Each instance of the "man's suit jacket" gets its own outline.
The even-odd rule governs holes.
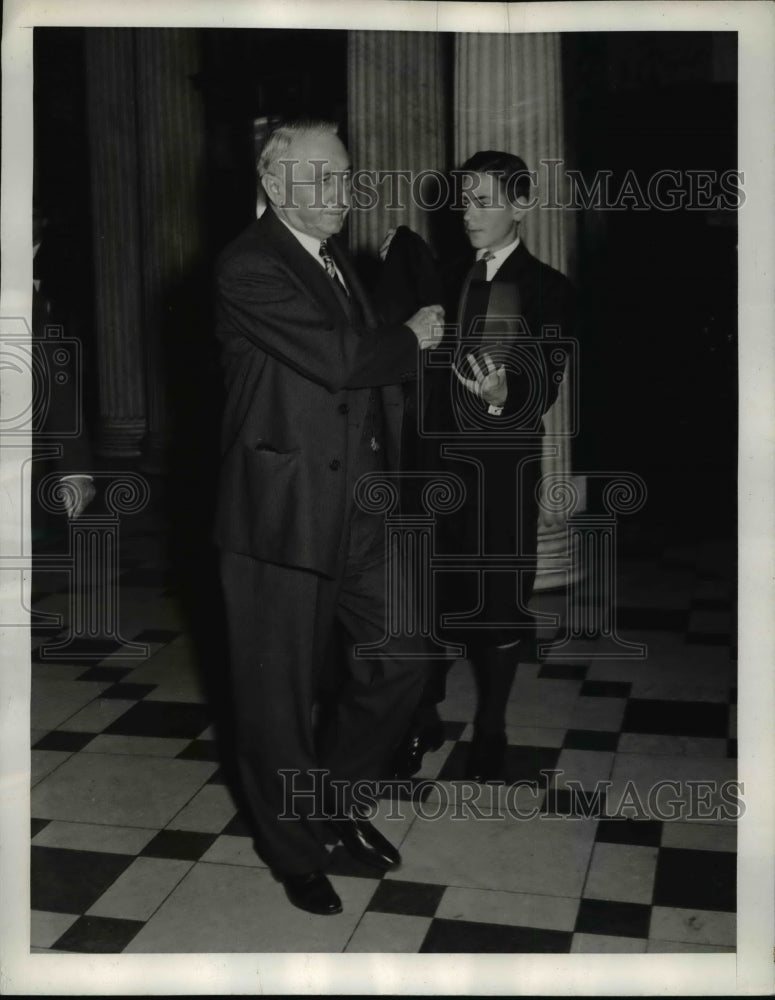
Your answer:
[[[415,376],[418,343],[411,329],[401,324],[378,327],[353,268],[334,238],[328,243],[350,293],[352,303],[269,208],[220,255],[217,276],[217,334],[221,342],[227,393],[222,432],[222,462],[214,539],[222,549],[267,561],[334,576],[358,458],[359,438],[372,387],[380,387],[383,408],[387,468],[398,466],[403,402],[400,381]]]
[[[495,302],[506,303],[515,310],[518,321],[515,332],[505,334],[502,341],[506,351],[512,350],[511,364],[506,364],[508,395],[501,416],[487,415],[487,404],[473,396],[466,401],[475,416],[470,425],[461,422],[461,409],[452,403],[467,391],[458,385],[453,372],[436,381],[426,402],[427,424],[437,431],[450,431],[449,441],[486,436],[495,442],[502,432],[515,442],[511,455],[501,456],[483,450],[480,457],[487,467],[488,474],[484,513],[489,551],[512,552],[517,521],[522,525],[521,551],[534,547],[537,510],[535,487],[540,470],[541,440],[544,433],[543,416],[556,400],[565,365],[544,333],[547,327],[556,329],[560,338],[572,337],[574,320],[574,288],[564,275],[535,258],[522,242],[505,260],[484,292],[489,292],[489,307],[486,312],[487,325],[498,331],[506,325],[493,311]],[[458,299],[454,310],[459,320],[472,315],[467,278],[472,263],[469,259],[457,272]],[[473,543],[479,516],[474,506],[468,504],[454,522],[457,532]],[[476,488],[469,463],[446,463],[445,467],[452,468],[466,480],[470,492]],[[515,478],[515,462],[518,456],[534,456],[524,467],[524,475],[518,484]],[[467,339],[477,346],[477,337],[462,329],[461,353],[467,351]],[[487,351],[486,340],[481,349]]]

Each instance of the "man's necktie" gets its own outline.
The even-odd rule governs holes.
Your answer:
[[[341,291],[347,296],[348,292],[337,272],[335,263],[329,251],[327,241],[323,240],[320,245],[319,254],[325,266],[326,271],[331,278],[335,281]]]
[[[487,262],[494,258],[494,254],[488,250],[478,259],[472,267],[469,276],[469,281],[487,281]]]
[[[460,305],[459,321],[462,339],[467,339],[481,331],[472,329],[475,320],[481,320],[486,314],[489,292],[489,284],[487,280],[487,261],[495,257],[490,251],[486,251],[471,267],[464,285],[464,298]]]

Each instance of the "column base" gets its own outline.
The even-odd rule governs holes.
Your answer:
[[[143,460],[140,464],[140,468],[143,473],[150,475],[163,475],[169,470],[169,457],[172,443],[168,435],[162,433],[151,431],[146,440]]]
[[[139,457],[142,453],[140,446],[146,432],[146,421],[142,418],[133,418],[120,421],[103,422],[98,431],[96,450],[97,455],[107,458]]]
[[[540,591],[563,588],[579,581],[585,575],[579,559],[578,537],[574,534],[570,536],[567,530],[567,522],[563,521],[559,525],[539,526],[538,537],[538,564],[533,590]],[[567,551],[570,543],[571,551]]]

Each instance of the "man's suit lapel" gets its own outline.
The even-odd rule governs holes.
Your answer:
[[[276,216],[271,209],[267,209],[257,224],[265,231],[275,249],[293,272],[300,278],[305,290],[328,311],[335,315],[339,312],[347,315],[346,308],[341,301],[333,283],[323,267],[314,260],[310,254]]]
[[[519,281],[530,262],[534,259],[525,245],[523,240],[520,237],[520,242],[516,249],[508,256],[499,269],[494,279],[498,281]]]
[[[341,246],[338,240],[332,239],[329,244],[332,255],[343,277],[351,297],[360,309],[366,327],[374,328],[377,324],[376,316],[367,294],[348,256]]]

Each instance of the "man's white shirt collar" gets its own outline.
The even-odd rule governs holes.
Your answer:
[[[491,253],[492,257],[486,262],[486,280],[491,281],[507,257],[516,249],[520,242],[519,235],[513,241],[501,249],[494,251],[490,251],[486,248],[478,250],[475,259],[480,260],[486,253]]]
[[[315,237],[297,230],[278,215],[277,217],[289,231],[318,263],[326,271],[326,266],[320,254],[321,240]],[[337,275],[343,287],[347,287],[338,265],[334,260],[334,265],[336,269]]]
[[[305,233],[300,232],[279,216],[278,214],[277,217],[289,231],[321,266],[325,269],[325,265],[320,255],[320,248],[321,242],[318,238]]]

